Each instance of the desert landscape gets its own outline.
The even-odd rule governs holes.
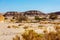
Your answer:
[[[1,12],[0,15],[0,40],[60,40],[60,12],[54,12],[48,13],[44,13],[40,11],[34,10],[28,10],[30,11],[20,12],[7,12],[2,14]]]

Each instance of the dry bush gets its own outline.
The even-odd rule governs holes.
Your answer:
[[[58,33],[50,33],[45,35],[46,40],[60,40],[60,37]]]
[[[13,40],[20,40],[20,37],[16,35],[14,39],[13,37]]]
[[[38,34],[32,30],[28,30],[30,31],[25,31],[27,32],[23,33],[23,35],[22,35],[25,40],[60,40],[60,33],[54,33],[54,32],[43,34],[45,35],[41,34]]]
[[[38,34],[32,30],[28,30],[30,31],[25,31],[27,32],[23,33],[23,35],[22,35],[25,40],[45,40],[44,35],[42,34]]]

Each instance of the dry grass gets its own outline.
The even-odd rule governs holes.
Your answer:
[[[42,34],[38,34],[32,30],[28,30],[30,31],[27,31],[22,35],[25,40],[44,40],[44,35]]]
[[[14,39],[13,37],[13,40],[20,40],[20,37],[16,35]]]

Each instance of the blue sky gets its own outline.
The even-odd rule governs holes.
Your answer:
[[[46,13],[51,12],[60,11],[60,0],[0,0],[0,12],[15,11],[16,11],[20,12],[30,10],[38,10]]]

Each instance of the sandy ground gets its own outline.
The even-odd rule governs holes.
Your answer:
[[[39,29],[37,28],[39,25],[44,25],[46,27],[50,26],[50,28],[46,30],[48,30],[53,27],[52,26],[55,26],[53,24],[51,25],[51,24],[39,24],[39,23],[7,23],[5,22],[5,23],[2,22],[0,23],[0,40],[14,40],[12,39],[15,35],[24,33],[25,29],[23,27],[27,26],[30,27],[30,28],[27,29],[32,29],[35,30],[37,33],[43,33],[43,30],[42,29]],[[18,26],[19,24],[21,24],[21,26],[19,26],[19,28],[7,28],[9,25],[12,26],[12,25],[15,25]],[[53,29],[54,30],[54,29]],[[49,31],[48,31],[49,32]]]

